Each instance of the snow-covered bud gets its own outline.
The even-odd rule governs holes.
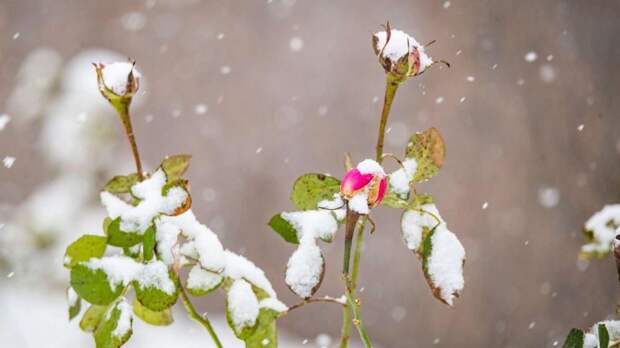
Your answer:
[[[448,62],[440,61],[435,61],[425,53],[425,48],[421,45],[411,36],[401,30],[391,29],[388,22],[385,31],[377,32],[373,34],[373,48],[379,59],[379,61],[386,73],[390,74],[393,79],[399,82],[405,81],[408,77],[419,75],[432,65],[438,62],[442,62],[449,66]]]
[[[386,176],[384,171],[380,164],[375,161],[370,159],[366,159],[358,164],[357,167],[350,169],[343,178],[341,184],[341,193],[344,198],[349,201],[350,208],[361,214],[367,214],[369,206],[371,208],[379,204],[384,197],[387,186]]]
[[[94,64],[96,70],[98,86],[100,91],[105,98],[114,104],[117,102],[127,103],[131,101],[132,96],[137,92],[141,76],[135,67],[135,62],[118,62],[107,65],[101,64]]]

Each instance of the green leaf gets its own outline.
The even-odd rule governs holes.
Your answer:
[[[142,288],[140,284],[134,281],[133,284],[136,294],[136,299],[144,306],[149,309],[153,311],[162,311],[169,308],[175,304],[177,300],[178,296],[178,291],[175,287],[175,291],[173,294],[169,294],[155,287],[150,287],[152,286]]]
[[[78,296],[74,304],[69,306],[68,312],[69,316],[69,320],[71,320],[76,317],[79,313],[81,309],[81,298]],[[73,291],[70,287],[68,291]]]
[[[101,305],[106,305],[111,303],[120,296],[123,290],[123,286],[119,283],[115,288],[111,288],[107,275],[101,269],[93,270],[82,264],[78,264],[71,269],[71,285],[78,295],[86,301],[92,304]]]
[[[81,262],[86,261],[93,257],[98,258],[104,255],[106,248],[106,243],[107,239],[105,236],[93,235],[87,235],[82,236],[67,247],[64,260],[64,266],[70,268]]]
[[[85,312],[79,324],[80,328],[84,331],[89,332],[93,332],[97,327],[106,312],[107,312],[108,306],[91,305]]]
[[[139,180],[137,173],[133,173],[128,175],[122,176],[115,176],[106,183],[104,187],[104,191],[117,194],[122,193],[129,193],[132,186],[138,182]]]
[[[610,338],[609,337],[609,333],[605,324],[599,324],[598,327],[599,347],[600,348],[608,348],[609,346],[609,342]]]
[[[166,174],[168,183],[176,179],[180,178],[186,171],[189,166],[191,158],[191,155],[173,155],[165,158],[160,165]]]
[[[293,186],[291,197],[292,202],[298,210],[315,210],[319,201],[326,200],[332,200],[334,194],[340,191],[340,181],[333,177],[323,174],[313,173],[303,175],[296,180]]]
[[[154,254],[154,250],[156,242],[156,233],[155,226],[151,225],[145,232],[143,238],[143,253],[145,261],[149,261],[153,258]]]
[[[436,128],[429,128],[428,130],[414,134],[410,139],[405,152],[406,158],[415,158],[417,162],[417,168],[414,177],[414,181],[424,181],[429,179],[435,175],[443,165],[445,157],[445,144],[439,132]]]
[[[569,333],[562,347],[563,348],[583,348],[584,340],[584,335],[583,331],[573,328]]]
[[[106,236],[107,236],[107,231],[110,225],[113,221],[114,220],[109,217],[105,217],[103,221],[102,227],[103,225],[103,231]]]
[[[256,328],[252,334],[245,340],[246,348],[277,348],[278,346],[277,330],[276,325],[276,319],[278,315],[278,312],[266,308],[260,310],[257,320]]]
[[[159,326],[165,326],[169,325],[173,323],[173,319],[171,309],[169,308],[162,311],[153,311],[149,309],[144,306],[136,299],[134,299],[133,304],[133,310],[134,314],[145,322],[152,325]]]
[[[121,230],[120,226],[122,218],[118,217],[111,222],[108,226],[107,231],[108,238],[107,243],[110,245],[119,247],[126,248],[133,246],[142,242],[144,236],[136,232],[126,232]]]
[[[403,209],[407,208],[408,204],[408,202],[400,197],[399,195],[394,192],[390,189],[389,188],[386,194],[381,202],[381,204],[392,208]]]
[[[111,310],[104,315],[103,320],[98,326],[94,334],[96,344],[96,348],[116,348],[120,347],[127,342],[132,334],[131,325],[132,327],[133,318],[131,315],[131,309],[129,305],[123,301],[114,306]],[[125,332],[123,332],[123,327],[118,326],[126,324],[121,317],[129,314],[129,326]],[[124,312],[126,311],[130,311],[129,313]],[[120,328],[121,332],[118,332]]]
[[[280,215],[282,214],[275,214],[270,220],[268,224],[277,233],[286,241],[293,244],[299,244],[299,242],[296,231],[292,224],[291,224]]]

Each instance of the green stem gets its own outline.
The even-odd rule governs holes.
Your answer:
[[[119,116],[124,127],[126,135],[130,144],[136,167],[138,177],[141,182],[143,179],[143,172],[139,153],[132,126],[131,119],[129,112],[129,102],[119,102],[119,104],[115,106],[119,114]]]
[[[350,255],[347,255],[347,241],[349,244],[349,254],[351,241],[345,235],[345,259],[343,267],[344,272],[343,276],[346,286],[346,295],[348,300],[348,304],[343,311],[343,324],[342,328],[340,348],[347,348],[350,336],[350,332],[351,322],[354,321],[365,347],[373,347],[362,323],[359,304],[352,300],[355,295],[363,242],[363,232],[366,222],[365,218],[359,225],[357,241],[355,245],[353,267],[350,280],[348,276],[348,260]],[[388,75],[386,79],[386,87],[383,107],[381,115],[376,146],[376,161],[381,164],[383,160],[383,153],[385,134],[385,130],[391,107],[393,101],[400,82],[392,78]],[[350,318],[353,313],[353,320]]]
[[[190,300],[177,274],[174,278],[175,283],[180,291],[183,303],[184,306],[189,313],[191,318],[203,326],[207,330],[215,344],[219,348],[223,348],[222,344],[219,339],[206,315],[204,316],[200,315],[196,310]]]
[[[381,164],[383,160],[383,149],[384,145],[385,129],[391,108],[392,103],[399,85],[399,83],[388,77],[386,80],[386,87],[383,107],[381,116],[376,147],[376,161]]]

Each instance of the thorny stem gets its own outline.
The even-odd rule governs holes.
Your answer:
[[[223,348],[222,344],[219,339],[206,315],[202,316],[198,313],[193,305],[190,300],[177,274],[174,278],[174,282],[175,282],[180,292],[184,306],[189,313],[191,318],[195,321],[202,325],[207,330],[215,344],[219,348]]]
[[[350,291],[347,291],[346,294],[348,306],[350,306],[352,310],[351,311],[353,314],[353,324],[357,327],[360,337],[365,348],[372,348],[372,344],[368,335],[362,322],[361,315],[360,311],[361,303],[359,299],[354,299]]]
[[[144,180],[142,167],[137,145],[133,131],[130,114],[129,113],[129,102],[120,102],[120,104],[117,108],[121,121],[123,125],[130,144],[136,167],[138,177],[140,181]]]
[[[343,311],[343,324],[341,337],[340,348],[347,348],[350,336],[350,328],[352,320],[355,324],[365,347],[372,347],[372,344],[360,318],[360,307],[359,302],[354,300],[361,256],[361,251],[363,244],[363,232],[366,222],[366,218],[359,224],[358,235],[355,245],[353,267],[350,279],[348,276],[348,258],[346,246],[347,240],[345,235],[345,262],[343,276],[346,287],[346,295],[348,300],[348,304]],[[385,129],[393,101],[400,82],[388,75],[386,79],[386,87],[383,107],[381,115],[376,146],[376,161],[381,164],[384,158],[383,153],[385,133]],[[353,320],[350,318],[353,313]],[[349,230],[347,226],[347,235]]]

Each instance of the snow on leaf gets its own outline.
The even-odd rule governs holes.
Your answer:
[[[320,249],[317,245],[314,237],[307,235],[300,238],[300,244],[296,251],[291,256],[287,264],[285,282],[291,290],[301,298],[309,298],[314,294],[320,285],[324,275],[324,259]]]
[[[582,246],[580,255],[583,257],[603,257],[609,254],[612,248],[612,244],[615,237],[617,228],[620,226],[620,204],[604,205],[603,209],[596,213],[586,221],[583,232],[587,239],[587,243]]]
[[[215,273],[202,269],[199,265],[195,265],[190,271],[187,280],[187,288],[188,292],[195,296],[202,296],[207,294],[217,289],[222,283],[224,279],[220,274]]]
[[[237,337],[244,339],[248,337],[253,332],[260,309],[258,300],[252,289],[252,286],[246,281],[242,279],[234,280],[227,292],[227,318]]]

